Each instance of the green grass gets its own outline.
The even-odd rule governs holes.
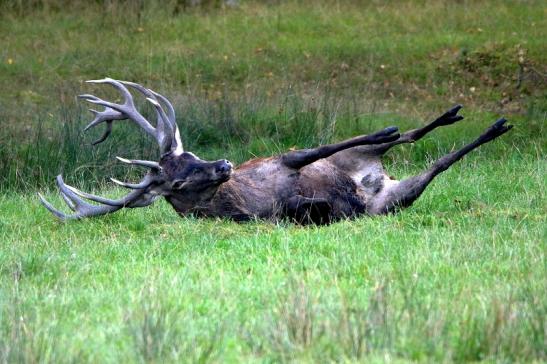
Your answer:
[[[546,84],[545,6],[540,2],[391,2],[385,5],[344,2],[262,4],[248,1],[235,8],[202,7],[179,12],[173,2],[142,2],[140,7],[119,2],[41,1],[30,2],[7,1],[0,4],[0,310],[0,363],[40,362],[545,362],[547,301],[546,243],[547,239]],[[52,180],[61,171],[69,183],[110,197],[124,193],[105,183],[106,177],[137,178],[137,172],[114,163],[113,156],[156,159],[157,147],[126,122],[116,124],[111,139],[95,148],[88,145],[101,132],[80,133],[91,117],[73,98],[76,93],[115,94],[79,82],[105,76],[141,82],[173,99],[186,148],[207,159],[228,158],[238,164],[254,156],[273,155],[292,147],[309,147],[396,125],[403,130],[422,125],[455,103],[464,103],[466,120],[436,131],[416,144],[397,147],[385,157],[389,173],[400,179],[418,173],[435,159],[475,138],[502,114],[516,127],[508,134],[470,154],[438,178],[412,207],[396,215],[343,221],[326,227],[301,227],[286,223],[245,223],[179,217],[163,200],[148,208],[125,210],[100,218],[61,224],[38,204],[37,190],[58,206],[62,205]]]
[[[414,206],[397,215],[345,221],[325,227],[299,227],[289,224],[250,223],[242,224],[217,220],[180,219],[164,201],[146,209],[127,210],[107,217],[66,224],[57,223],[32,195],[6,194],[0,197],[1,227],[0,271],[2,276],[0,350],[5,361],[93,362],[146,361],[389,361],[545,361],[545,305],[546,176],[543,140],[531,138],[516,128],[514,134],[479,149],[438,178]],[[438,131],[435,136],[391,154],[390,171],[401,178],[425,168],[425,160],[446,152],[446,143],[436,143],[451,137],[456,145],[461,145],[458,135],[467,137],[487,124],[483,120],[475,125],[460,125]],[[47,197],[61,205],[51,192]],[[106,195],[122,191],[101,191]]]

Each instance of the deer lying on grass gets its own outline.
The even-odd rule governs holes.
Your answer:
[[[385,214],[411,205],[434,178],[472,150],[502,135],[511,129],[504,119],[498,120],[473,142],[456,151],[443,156],[421,174],[399,181],[391,179],[383,169],[381,158],[392,146],[416,141],[438,127],[452,124],[464,118],[457,114],[461,106],[455,106],[425,127],[399,134],[397,127],[389,127],[370,135],[359,136],[342,142],[310,149],[291,151],[275,157],[252,159],[235,168],[225,159],[211,162],[202,160],[192,153],[184,151],[175,118],[174,108],[165,97],[138,84],[106,78],[87,82],[111,85],[120,91],[124,98],[124,104],[109,102],[92,95],[80,95],[87,102],[105,107],[103,111],[91,110],[96,117],[84,130],[106,122],[106,132],[94,144],[102,142],[110,135],[113,121],[129,119],[157,140],[161,154],[159,162],[126,159],[117,157],[120,162],[147,168],[148,172],[140,182],[135,184],[111,180],[133,191],[121,199],[113,200],[83,192],[64,183],[60,175],[56,178],[60,194],[74,213],[68,215],[56,209],[40,195],[41,200],[45,207],[61,220],[77,219],[108,214],[121,209],[149,206],[160,196],[164,197],[181,216],[191,214],[207,217],[224,217],[239,221],[258,218],[271,220],[288,219],[301,224],[313,223],[326,224],[337,220],[359,216]],[[128,87],[143,95],[155,108],[157,115],[155,126],[143,117],[136,108]],[[99,204],[90,204],[85,199]]]

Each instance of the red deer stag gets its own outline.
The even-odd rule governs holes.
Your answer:
[[[119,104],[103,100],[93,95],[80,95],[83,100],[106,108],[102,111],[91,110],[96,116],[85,130],[106,122],[106,132],[94,145],[103,141],[110,135],[113,121],[129,119],[157,140],[161,154],[159,162],[117,158],[121,162],[147,168],[148,172],[138,184],[126,183],[111,179],[115,183],[132,190],[124,198],[113,200],[80,191],[64,183],[61,176],[56,177],[60,194],[74,213],[68,215],[56,209],[41,196],[41,201],[49,211],[62,220],[77,219],[108,214],[126,207],[132,208],[150,205],[160,196],[164,196],[179,214],[212,217],[225,217],[240,221],[258,218],[272,220],[287,219],[303,224],[311,223],[324,224],[345,218],[352,218],[363,214],[370,215],[385,214],[411,205],[434,178],[472,150],[502,135],[511,129],[504,119],[498,120],[473,142],[456,151],[443,156],[421,174],[399,181],[391,179],[383,169],[381,158],[392,146],[416,141],[438,127],[452,124],[464,118],[457,114],[461,106],[454,107],[426,126],[399,134],[397,127],[389,127],[373,134],[360,136],[341,142],[310,149],[291,151],[275,157],[252,159],[235,168],[225,159],[211,162],[202,160],[192,153],[184,151],[175,118],[174,108],[165,97],[138,84],[107,78],[88,82],[111,85],[121,92],[125,101]],[[153,124],[142,116],[136,108],[128,87],[141,94],[153,105],[157,114],[157,122]],[[91,204],[84,200],[92,201],[99,204]]]

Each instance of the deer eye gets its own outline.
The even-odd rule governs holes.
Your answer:
[[[202,171],[198,169],[194,169],[192,173],[194,175],[200,174],[201,172]]]
[[[184,184],[185,181],[181,180],[177,180],[179,181],[174,182],[172,186],[172,188],[177,190],[182,188]]]

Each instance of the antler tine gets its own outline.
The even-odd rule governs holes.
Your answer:
[[[55,208],[40,194],[39,195],[42,204],[52,213],[61,220],[64,221],[72,219],[79,219],[85,217],[101,215],[121,209],[124,206],[111,206],[107,205],[99,206],[92,205],[84,201],[78,197],[74,190],[81,192],[65,184],[60,174],[56,179],[60,192],[59,190],[61,196],[67,204],[75,213],[70,215],[68,215]]]
[[[38,195],[43,206],[58,218],[63,221],[64,221],[70,218],[70,215],[67,215],[58,210],[54,207],[46,200],[42,194],[38,193]]]
[[[110,121],[106,121],[106,126],[105,131],[104,131],[102,136],[96,140],[91,143],[92,145],[96,145],[101,143],[108,138],[109,135],[111,134],[113,125],[112,120],[108,120]]]
[[[175,154],[178,155],[182,154],[183,150],[183,146],[178,126],[176,122],[175,112],[174,108],[168,99],[162,95],[154,91],[150,90],[166,107],[167,105],[169,121],[171,122],[172,127],[174,131],[175,140],[175,144],[172,148]]]
[[[118,81],[123,84],[131,87],[139,91],[147,97],[157,101],[158,98],[168,109],[167,116],[168,114],[168,120],[174,128],[176,125],[176,121],[175,112],[174,108],[168,99],[162,95],[150,89],[148,89],[141,85],[133,82],[125,81]]]
[[[182,143],[178,126],[176,123],[175,112],[173,106],[164,96],[137,83],[126,81],[118,81],[121,83],[135,89],[144,95],[149,102],[153,104],[158,115],[157,136],[158,140],[162,145],[161,138],[165,149],[161,152],[165,152],[172,150],[179,154],[183,153]],[[167,114],[162,106],[162,104],[167,107]]]
[[[123,84],[118,81],[108,78],[98,80],[91,80],[86,82],[91,83],[98,83],[96,84],[104,83],[109,84],[121,92],[124,97],[124,104],[119,104],[106,101],[95,96],[87,94],[81,95],[79,97],[91,103],[103,106],[107,108],[113,109],[125,115],[125,118],[131,119],[141,127],[147,133],[155,137],[156,137],[156,130],[140,113],[135,107],[132,95]]]
[[[113,124],[111,123],[115,120],[122,120],[127,119],[126,115],[120,112],[113,109],[107,107],[104,111],[98,111],[93,109],[89,109],[96,117],[84,128],[84,132],[94,127],[103,122],[106,122],[106,126],[105,130],[100,138],[96,140],[91,143],[92,145],[96,145],[106,140],[111,133]]]
[[[75,211],[81,210],[80,209],[94,206],[80,199],[77,195],[74,190],[79,191],[74,188],[65,184],[63,179],[61,175],[58,175],[56,179],[57,184],[59,188],[61,194],[66,201],[67,197],[72,203],[73,209]]]
[[[147,194],[145,188],[138,189],[117,200],[105,198],[84,192],[64,183],[61,174],[56,178],[59,189],[59,193],[66,203],[75,213],[70,215],[65,214],[51,205],[40,193],[38,194],[43,205],[57,217],[63,221],[101,215],[116,211],[125,207],[143,207],[152,203],[159,195]],[[147,182],[147,188],[156,180],[149,175],[147,175],[142,183]],[[93,205],[83,201],[80,197],[99,203],[102,205]]]
[[[151,103],[154,107],[156,111],[158,117],[158,121],[156,131],[156,137],[160,145],[160,149],[163,154],[170,151],[173,143],[173,139],[174,131],[171,125],[165,112],[157,100],[147,97],[146,100]]]
[[[147,178],[145,177],[140,183],[136,184],[128,183],[120,181],[114,178],[110,178],[111,181],[123,187],[131,189],[143,189],[149,187],[154,181],[154,179]]]
[[[61,191],[60,190],[60,194],[63,199],[68,206],[72,211],[76,211],[77,207],[77,206],[66,194]]]
[[[100,111],[92,109],[88,110],[93,113],[95,117],[84,129],[84,132],[96,126],[101,123],[116,120],[122,120],[127,119],[127,116],[120,112],[111,108],[106,107],[104,111]]]
[[[125,81],[118,81],[121,83],[135,89],[145,96],[147,100],[153,104],[155,108],[157,116],[156,137],[160,146],[162,153],[169,149],[171,146],[173,131],[171,127],[170,129],[171,122],[166,115],[161,106],[159,108],[153,103],[158,101],[152,90],[148,89],[141,85],[133,82]]]
[[[96,202],[110,206],[120,207],[124,207],[127,202],[128,201],[120,200],[114,200],[95,195],[79,190],[72,186],[66,185],[67,188],[80,197],[88,199],[88,200]],[[88,206],[92,206],[94,205],[90,205]]]
[[[167,98],[160,94],[137,83],[126,81],[118,81],[123,84],[131,87],[137,90],[147,97],[156,100],[157,98],[167,106],[168,110],[168,119],[171,123],[175,123],[176,119],[175,118],[175,113],[174,109],[172,105]]]
[[[134,103],[133,98],[131,94],[123,84],[119,81],[107,77],[103,79],[93,80],[89,80],[85,82],[90,83],[100,84],[104,83],[109,84],[113,86],[117,89],[123,94],[124,98],[124,105],[128,106],[132,106],[134,109]]]
[[[157,162],[142,160],[131,160],[117,156],[116,159],[123,163],[140,166],[152,169],[152,170],[161,171],[161,166]]]
[[[167,106],[169,119],[173,125],[176,125],[175,111],[174,108],[168,99],[162,95],[152,90],[150,90],[153,95],[157,98],[166,106]]]

